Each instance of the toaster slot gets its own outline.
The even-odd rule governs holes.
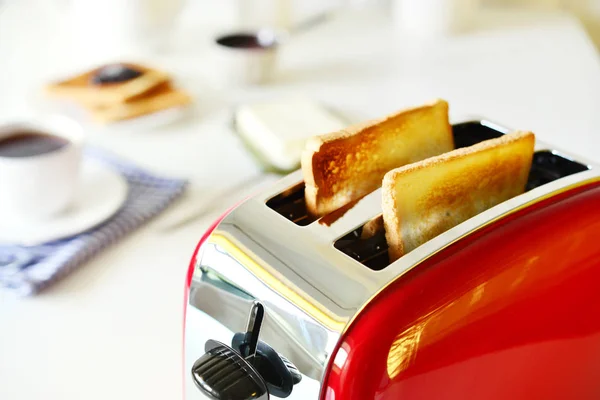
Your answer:
[[[459,123],[452,126],[455,148],[459,148],[468,147],[486,140],[500,137],[504,135],[507,131],[501,131],[492,127],[491,125],[484,122],[476,121],[471,121],[469,122]]]
[[[551,151],[539,151],[534,153],[531,170],[528,179],[526,190],[530,190],[537,187],[567,176],[590,169],[588,166],[574,161]]]
[[[579,163],[552,151],[545,150],[534,153],[526,190],[529,190],[553,181],[589,169],[586,165]],[[294,223],[300,226],[307,226],[318,219],[308,213],[304,198],[305,184],[301,182],[277,195],[266,202],[267,206]],[[455,148],[467,147],[486,140],[500,137],[509,131],[484,121],[472,121],[452,125]],[[360,239],[361,232],[358,232],[358,236],[352,236],[353,232],[340,239],[342,244],[334,246],[362,263],[374,264],[374,269],[380,269],[386,266],[375,256],[385,239],[379,240],[375,238],[365,239]],[[355,242],[357,238],[361,240],[357,249],[347,247],[348,243]],[[365,259],[376,261],[365,261]]]
[[[387,251],[388,249],[383,228],[373,234],[367,235],[363,235],[363,228],[366,224],[350,232],[334,242],[334,247],[369,268],[378,271],[386,267],[390,264]],[[547,150],[535,152],[532,161],[532,165],[526,187],[526,191],[537,187],[561,178],[590,169],[590,167],[572,160],[554,152]],[[469,138],[466,134],[460,140],[473,141],[474,137]]]
[[[534,153],[526,190],[530,190],[534,188],[561,178],[590,169],[586,165],[579,163],[552,151],[539,151]],[[509,131],[496,128],[491,124],[484,121],[472,121],[453,125],[453,132],[455,148],[459,148],[471,146],[485,140],[486,140],[500,137]]]
[[[369,268],[376,271],[382,270],[390,264],[388,254],[388,247],[386,242],[384,229],[381,229],[374,234],[366,238],[363,237],[363,225],[352,231],[334,242],[334,247],[354,259],[360,262]]]
[[[302,182],[294,186],[277,195],[266,202],[267,206],[294,223],[300,226],[304,226],[308,225],[316,220],[313,216],[309,215],[306,206],[304,193],[305,189],[305,184]]]

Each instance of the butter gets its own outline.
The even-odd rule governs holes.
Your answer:
[[[299,167],[300,159],[306,141],[309,137],[340,130],[347,125],[343,120],[317,104],[309,100],[298,99],[279,102],[256,103],[240,106],[235,113],[235,124],[239,135],[248,142],[253,149],[259,152],[261,157],[272,167],[286,171],[293,170]]]

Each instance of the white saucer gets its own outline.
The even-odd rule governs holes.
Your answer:
[[[94,161],[85,160],[82,166],[79,190],[71,207],[60,214],[45,220],[4,222],[0,226],[0,244],[9,244],[34,245],[48,242],[72,236],[87,230],[105,221],[116,213],[124,203],[127,198],[128,188],[126,180],[117,172],[104,165]]]

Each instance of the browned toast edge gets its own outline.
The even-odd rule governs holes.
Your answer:
[[[339,207],[331,206],[326,203],[325,199],[334,197],[336,182],[327,178],[317,166],[319,152],[324,145],[340,141],[374,128],[388,120],[402,115],[408,118],[410,114],[418,112],[424,109],[441,105],[445,107],[446,115],[448,114],[448,104],[445,100],[437,99],[422,105],[401,110],[380,119],[372,120],[351,126],[339,131],[309,138],[306,143],[304,152],[302,153],[301,162],[305,185],[305,196],[307,208],[312,215],[321,216],[333,211]],[[453,142],[451,125],[448,120],[448,131],[450,136],[449,140]]]

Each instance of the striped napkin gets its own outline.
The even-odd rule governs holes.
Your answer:
[[[75,236],[46,244],[28,247],[0,245],[0,288],[7,289],[21,296],[33,295],[71,272],[98,253],[161,212],[179,196],[184,192],[188,181],[177,179],[171,179],[157,176],[105,152],[95,149],[88,149],[85,156],[104,163],[119,172],[126,178],[129,188],[128,196],[124,205],[111,219],[96,227]]]

